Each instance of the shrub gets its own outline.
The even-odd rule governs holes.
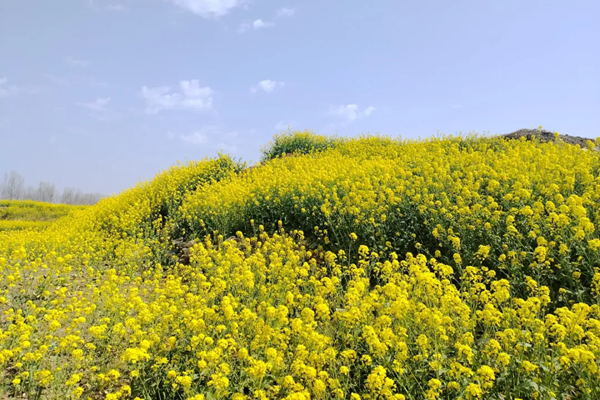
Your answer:
[[[262,156],[261,161],[265,161],[288,154],[309,154],[325,150],[334,147],[338,144],[343,142],[343,139],[319,135],[309,131],[297,132],[288,131],[280,134],[276,134],[270,143],[269,143],[261,149]]]

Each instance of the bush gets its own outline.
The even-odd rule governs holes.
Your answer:
[[[288,154],[309,154],[335,147],[338,144],[342,142],[342,138],[330,137],[319,135],[309,131],[302,132],[298,131],[293,132],[289,131],[280,134],[276,134],[270,143],[269,143],[261,149],[262,156],[261,161],[265,161]]]

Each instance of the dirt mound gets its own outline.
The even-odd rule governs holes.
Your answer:
[[[534,136],[543,142],[550,142],[555,140],[555,133],[550,131],[537,129],[522,129],[506,134],[500,136],[506,139],[517,139],[524,137],[528,140],[532,140],[533,135]],[[581,146],[579,147],[586,149],[588,148],[587,141],[595,142],[595,140],[593,139],[567,135],[563,134],[559,134],[559,140],[565,143]],[[596,145],[596,149],[598,152],[598,148]]]

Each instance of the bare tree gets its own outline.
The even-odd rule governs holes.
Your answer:
[[[40,182],[38,188],[36,192],[36,199],[34,200],[45,202],[53,202],[55,195],[55,186],[47,182]]]
[[[37,190],[35,189],[31,186],[25,186],[23,190],[21,195],[19,199],[22,200],[37,200]]]
[[[70,187],[65,187],[62,194],[61,198],[60,203],[69,204],[74,204],[75,198],[75,189]]]
[[[19,174],[15,171],[11,171],[10,173],[6,173],[3,184],[1,190],[1,194],[2,198],[10,200],[17,200],[23,197],[24,191],[24,177]]]
[[[74,196],[72,205],[73,204],[82,204],[82,200],[83,194],[79,188],[75,188],[74,191]]]
[[[57,193],[55,185],[48,182],[40,182],[37,188],[30,186],[24,186],[25,178],[15,171],[5,173],[3,184],[0,184],[0,198],[11,200],[31,200],[45,202],[54,202],[75,205],[92,205],[98,202],[104,196],[99,193],[83,193],[79,188],[65,187],[61,195]]]
[[[77,204],[88,205],[92,205],[98,202],[103,196],[102,194],[98,193],[83,193],[78,199],[78,200]]]

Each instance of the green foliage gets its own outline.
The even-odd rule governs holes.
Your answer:
[[[330,137],[322,135],[318,135],[310,131],[290,131],[277,134],[273,137],[272,141],[261,149],[262,156],[261,161],[265,161],[288,154],[309,154],[330,149],[344,142],[344,138]]]

